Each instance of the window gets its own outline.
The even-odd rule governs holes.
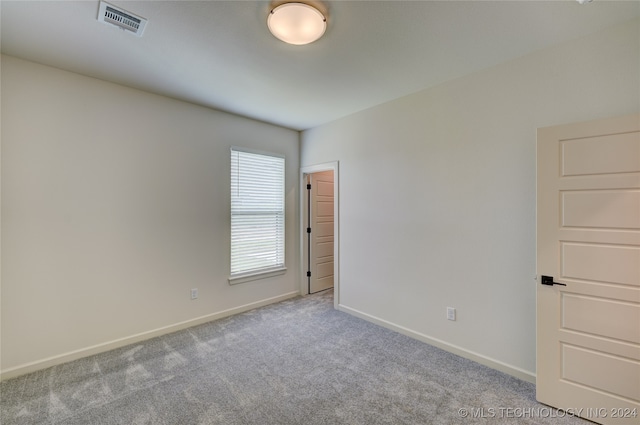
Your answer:
[[[269,272],[284,273],[285,234],[284,169],[285,161],[283,157],[272,155],[260,154],[232,148],[231,153],[231,270],[230,283],[238,283]]]

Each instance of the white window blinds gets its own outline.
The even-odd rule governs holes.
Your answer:
[[[285,236],[284,175],[285,161],[283,157],[252,153],[231,148],[231,276],[265,272],[284,267]]]

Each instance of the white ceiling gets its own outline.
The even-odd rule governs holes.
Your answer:
[[[640,16],[640,0],[626,1],[597,0],[583,6],[574,1],[323,1],[328,11],[328,28],[324,37],[308,46],[293,46],[282,43],[268,32],[265,20],[273,2],[245,0],[225,1],[136,1],[114,0],[109,2],[150,20],[141,38],[97,21],[98,1],[19,1],[1,0],[1,53],[17,57],[300,130],[310,128],[352,113],[518,57],[538,49],[591,33]]]

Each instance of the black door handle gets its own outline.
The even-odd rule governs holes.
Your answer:
[[[542,275],[541,278],[541,284],[551,286],[556,285],[567,286],[567,285],[562,283],[556,282],[554,282],[553,277],[554,276],[548,276]]]

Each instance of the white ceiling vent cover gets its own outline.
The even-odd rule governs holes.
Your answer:
[[[145,19],[123,9],[102,1],[101,0],[98,15],[98,21],[131,32],[139,37],[141,36],[148,21]]]

